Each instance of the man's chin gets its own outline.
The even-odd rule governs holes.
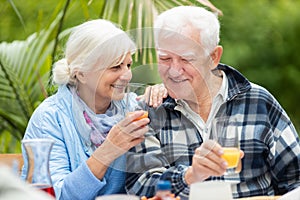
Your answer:
[[[170,94],[168,95],[174,99],[185,99],[185,96],[181,94],[175,93],[169,93]]]
[[[177,93],[173,92],[169,92],[168,95],[174,99],[181,100],[189,101],[193,101],[196,99],[192,98],[195,96],[192,97],[186,93],[182,94],[182,93],[175,92]]]

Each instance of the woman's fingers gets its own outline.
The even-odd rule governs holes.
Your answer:
[[[127,126],[133,122],[137,121],[141,121],[141,122],[137,124],[141,126],[147,125],[150,121],[150,119],[146,117],[147,118],[142,118],[143,114],[144,116],[145,111],[141,110],[137,111],[132,112],[126,116],[123,120],[118,123],[121,126]],[[148,119],[146,120],[141,120],[143,119]]]
[[[116,126],[119,130],[119,134],[127,134],[129,137],[134,138],[140,137],[144,137],[144,134],[149,130],[148,126],[145,125],[148,123],[144,123],[148,121],[147,119],[142,119],[134,122],[133,122],[127,126],[120,126],[118,123]]]
[[[150,106],[157,107],[162,104],[164,98],[166,98],[168,93],[166,88],[165,88],[163,84],[158,84],[151,86],[147,87],[144,95],[137,97],[137,99],[139,99],[144,98],[146,103]]]
[[[157,85],[149,86],[147,87],[144,94],[137,97],[136,96],[136,100],[141,101],[139,100],[143,100],[145,101],[147,105],[155,107],[157,107],[162,104],[164,98],[166,98],[168,94],[167,90],[164,86],[163,84],[155,84]]]
[[[126,117],[121,121],[112,127],[108,134],[106,139],[102,145],[98,149],[95,154],[99,160],[103,160],[104,163],[108,165],[111,162],[116,158],[124,153],[134,146],[140,143],[145,139],[144,135],[148,130],[147,124],[150,122],[149,118],[144,118],[140,120],[134,121],[135,119],[143,114],[143,111],[138,111]]]
[[[147,125],[150,121],[150,119],[146,117],[147,118],[141,118],[143,116],[144,112],[145,111],[135,111],[128,115],[122,120],[114,126],[115,135],[116,134],[125,135],[127,134],[130,138],[144,137],[144,134],[148,131],[148,127]],[[137,118],[140,118],[140,119],[137,120]],[[116,128],[118,129],[116,130],[115,130]]]
[[[153,86],[148,86],[148,88],[147,86],[143,95],[141,95],[137,96],[136,99],[138,101],[145,101],[146,103],[146,104],[150,105],[151,100],[152,96],[152,90]],[[156,93],[155,95],[157,95]]]

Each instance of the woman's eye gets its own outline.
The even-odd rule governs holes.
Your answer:
[[[111,67],[111,69],[117,69],[121,68],[121,65],[119,65]]]

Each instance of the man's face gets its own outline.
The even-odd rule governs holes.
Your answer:
[[[190,101],[195,101],[197,96],[201,95],[201,88],[206,84],[206,80],[211,74],[210,70],[212,70],[208,67],[209,57],[204,50],[196,40],[200,40],[195,37],[191,39],[184,36],[177,36],[166,39],[158,40],[158,70],[161,77],[165,85],[168,90],[170,96],[176,99],[182,99]]]

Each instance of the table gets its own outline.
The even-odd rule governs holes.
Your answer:
[[[239,198],[239,200],[276,200],[280,198],[282,196],[253,196],[255,197],[251,197]]]

